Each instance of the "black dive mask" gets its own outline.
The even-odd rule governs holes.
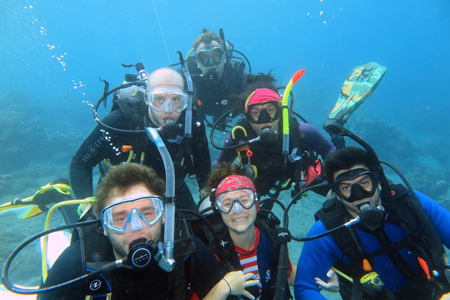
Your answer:
[[[173,119],[167,119],[163,122],[165,122],[165,125],[161,128],[160,133],[162,135],[167,138],[172,139],[180,135],[181,131],[180,125],[176,123]]]
[[[262,131],[260,135],[260,141],[265,144],[268,145],[272,145],[277,139],[278,135],[278,131],[275,131],[270,128],[272,127],[266,127],[262,128]]]
[[[346,201],[351,203],[360,200],[367,198],[373,197],[376,191],[379,184],[378,178],[376,174],[367,170],[363,168],[358,168],[347,171],[338,175],[335,181],[332,186],[332,190],[341,198]],[[342,182],[344,181],[350,181],[355,179],[361,177],[359,181],[349,186]],[[341,191],[345,189],[350,189],[350,195],[345,197]],[[368,185],[371,183],[371,190],[366,190],[363,186]]]
[[[281,108],[279,105],[275,105],[276,109],[276,111],[274,117],[272,118],[266,109],[261,109],[259,115],[258,119],[255,121],[251,115],[250,116],[251,106],[249,108],[247,114],[247,120],[251,123],[255,124],[259,124],[270,123],[280,118],[281,116]]]

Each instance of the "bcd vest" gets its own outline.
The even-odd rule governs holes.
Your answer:
[[[204,242],[219,259],[224,266],[227,272],[243,270],[232,240],[229,234],[228,227],[224,224],[219,212],[215,212],[211,214],[204,215],[206,220],[197,219],[189,222],[189,225],[194,235]],[[264,274],[260,273],[264,270],[259,270],[263,287],[264,296],[257,299],[265,300],[273,300],[276,288],[281,288],[285,289],[285,295],[284,299],[292,299],[286,277],[280,279],[280,284],[275,280],[277,277],[278,263],[280,255],[280,247],[282,243],[286,244],[290,239],[290,235],[286,229],[279,227],[280,221],[272,214],[269,216],[259,213],[254,225],[268,236],[274,249],[262,249],[262,251],[270,251],[263,257],[274,257],[271,263],[258,261],[258,266],[264,269],[271,270],[271,279],[270,284],[264,283]],[[256,297],[260,292],[256,286],[246,289]],[[287,256],[287,251],[281,255]]]
[[[284,182],[288,180],[291,182],[298,182],[303,179],[309,183],[321,175],[321,163],[316,154],[310,149],[306,149],[301,140],[299,130],[300,124],[295,117],[290,116],[289,143],[289,155],[293,154],[294,149],[297,149],[297,155],[300,159],[291,162],[282,155],[282,131],[279,127],[277,141],[272,145],[266,145],[260,142],[250,144],[250,149],[253,153],[250,159],[252,165],[256,166],[258,175],[255,181],[259,195],[266,195],[272,187],[277,189],[278,193],[282,190],[290,188],[290,183],[283,187],[276,185],[277,181]],[[237,122],[236,126],[242,126],[246,131],[248,140],[256,138],[256,134],[247,120],[243,119]],[[280,117],[279,126],[282,126],[282,119]],[[272,199],[277,197],[271,195]]]
[[[80,227],[75,230],[73,234],[72,241],[80,240],[82,256],[82,267],[85,274],[93,271],[98,270],[106,264],[116,260],[109,239],[103,235],[103,230],[100,224],[90,226]],[[175,231],[174,258],[176,262],[174,270],[168,274],[169,282],[166,284],[169,286],[168,299],[181,300],[190,299],[190,297],[186,298],[186,294],[191,295],[187,291],[188,283],[185,278],[191,276],[190,272],[191,268],[188,262],[186,270],[184,260],[190,255],[195,252],[195,245],[184,220],[179,220]],[[96,277],[86,282],[85,294],[87,299],[115,299],[115,288],[121,282],[116,282],[115,271],[102,273]]]
[[[341,261],[336,262],[335,267],[353,278],[353,284],[340,276],[340,292],[343,299],[415,299],[419,300],[434,299],[449,287],[444,274],[446,268],[442,259],[442,242],[424,209],[409,193],[407,189],[401,185],[391,185],[392,197],[396,207],[395,211],[387,211],[386,222],[392,223],[401,226],[406,234],[405,238],[398,242],[391,242],[384,230],[383,226],[375,231],[371,231],[359,224],[355,228],[371,233],[379,241],[381,248],[370,254],[360,251],[358,245],[362,245],[356,233],[352,235],[349,228],[339,230],[331,234],[332,238],[344,254],[350,261],[350,267]],[[405,288],[395,294],[384,288],[383,294],[369,295],[362,288],[360,278],[369,273],[363,269],[363,260],[366,259],[372,266],[375,257],[383,254],[387,255],[409,283]],[[323,206],[315,215],[316,220],[321,220],[328,231],[343,224],[351,218],[342,203],[335,198],[326,201]],[[440,280],[432,282],[426,279],[426,273],[420,271],[417,275],[405,261],[398,251],[405,247],[425,261],[429,270],[437,270],[441,273]]]

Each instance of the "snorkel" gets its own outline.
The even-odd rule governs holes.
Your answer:
[[[389,182],[385,174],[377,155],[371,146],[357,135],[342,126],[335,124],[330,124],[326,126],[329,130],[341,136],[347,136],[356,142],[364,148],[368,152],[371,157],[374,168],[374,172],[378,177],[379,182],[380,180],[381,190],[381,195],[382,199],[385,199],[385,206],[390,205],[390,204],[394,205],[392,198],[391,192],[389,186]]]
[[[171,157],[164,143],[155,128],[146,127],[146,131],[150,139],[154,142],[160,153],[165,167],[166,177],[165,211],[164,238],[164,255],[158,255],[155,257],[160,267],[167,272],[171,272],[175,266],[175,261],[173,258],[174,245],[175,203],[175,174]]]
[[[191,138],[192,134],[191,135],[192,129],[192,105],[193,89],[193,85],[191,76],[181,52],[182,51],[177,51],[182,69],[186,79],[188,89],[187,90],[188,98],[188,102],[185,115],[185,135],[184,133],[185,138]]]
[[[229,61],[228,60],[228,54],[226,42],[224,34],[224,32],[223,28],[220,28],[219,31],[220,39],[221,39],[223,44],[223,48],[225,52],[225,62]]]
[[[283,143],[282,154],[284,155],[288,155],[289,153],[289,110],[288,106],[289,96],[291,90],[294,84],[302,77],[306,70],[302,69],[294,74],[286,88],[285,88],[282,99],[282,106],[283,128]]]

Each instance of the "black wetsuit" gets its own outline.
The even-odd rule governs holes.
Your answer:
[[[159,152],[154,143],[150,140],[145,132],[139,133],[121,133],[110,130],[98,125],[81,145],[72,160],[70,167],[70,179],[72,188],[77,198],[85,198],[93,195],[92,184],[92,169],[104,159],[108,160],[113,166],[127,161],[130,152],[122,153],[122,146],[128,145],[133,147],[134,154],[131,161],[152,167],[161,178],[165,179],[165,170],[163,161]],[[188,209],[195,209],[195,202],[184,180],[187,174],[195,174],[199,188],[203,187],[210,173],[211,159],[203,121],[196,117],[195,112],[193,114],[192,136],[190,143],[192,157],[187,150],[186,138],[182,140],[180,144],[160,134],[171,156],[175,168],[177,208]],[[148,116],[148,108],[142,97],[138,96],[117,101],[119,109],[112,112],[101,121],[107,125],[120,129],[134,130],[138,129],[142,130],[146,127],[156,127],[150,120]],[[178,124],[184,124],[184,111],[178,120]],[[141,155],[144,151],[146,158],[141,162]],[[183,128],[179,135],[183,135]]]
[[[224,65],[224,72],[221,78],[217,81],[213,81],[208,78],[201,76],[202,72],[198,67],[194,57],[190,57],[187,62],[188,68],[191,75],[194,86],[195,98],[194,104],[202,116],[206,115],[213,116],[213,122],[215,120],[228,110],[234,107],[236,98],[233,96],[243,92],[247,84],[247,77],[249,73],[245,68],[245,64],[241,62],[229,61]],[[227,100],[226,103],[221,100]]]
[[[167,273],[154,264],[149,269],[143,270],[133,270],[122,267],[113,271],[108,274],[101,274],[108,278],[115,278],[111,280],[107,280],[109,289],[112,290],[112,299],[172,299],[168,296],[169,290],[169,286],[174,286],[181,283],[171,281],[169,277],[171,273]],[[185,282],[190,284],[191,289],[198,295],[200,299],[204,297],[216,283],[220,281],[226,273],[224,269],[207,247],[202,243],[198,239],[194,238],[196,252],[184,259]],[[48,287],[60,283],[77,278],[85,274],[83,269],[80,242],[77,241],[64,251],[55,263],[49,272],[44,287]],[[42,300],[53,299],[84,299],[88,295],[91,284],[94,279],[88,280],[81,280],[66,287],[52,292],[40,294],[38,299]],[[109,261],[115,260],[112,248],[108,248],[106,253],[98,253]],[[191,292],[186,289],[186,297]]]
[[[307,157],[302,158],[305,164],[298,171],[296,163],[284,162],[284,157],[282,154],[282,148],[283,136],[279,132],[276,142],[271,145],[266,145],[260,142],[251,144],[250,148],[253,153],[251,160],[251,164],[255,165],[257,169],[257,177],[254,182],[258,195],[263,196],[267,194],[276,185],[277,181],[283,182],[290,178],[294,182],[300,179],[300,170],[307,170]],[[289,153],[292,153],[294,148],[300,149],[297,154],[301,155],[303,150],[311,150],[325,158],[336,150],[333,144],[328,140],[316,129],[311,125],[307,123],[301,123],[300,126],[296,119],[292,118],[290,121],[290,144]],[[238,154],[233,148],[228,150],[222,150],[216,158],[214,165],[216,167],[223,161],[233,162]],[[251,127],[248,121],[244,119],[235,124],[245,128],[248,135],[248,141],[259,137]],[[234,145],[230,135],[223,144],[224,148]],[[281,118],[279,124],[283,124]]]

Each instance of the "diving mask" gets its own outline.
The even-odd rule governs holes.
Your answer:
[[[378,178],[376,174],[363,168],[357,168],[342,173],[337,176],[335,181],[332,186],[332,190],[341,198],[346,201],[351,203],[360,200],[368,198],[373,197],[376,191],[379,184]],[[348,181],[353,181],[357,178],[357,181],[353,183],[348,183]]]
[[[102,209],[101,214],[101,219],[103,226],[118,233],[125,233],[144,229],[156,224],[163,214],[164,210],[164,204],[162,198],[158,196],[148,196],[132,199],[122,199],[118,202],[114,202],[110,205]]]
[[[227,191],[215,196],[215,203],[218,210],[226,214],[230,213],[233,208],[235,213],[241,212],[243,208],[250,209],[255,203],[257,197],[254,191],[250,189],[245,188],[243,189],[236,189],[232,191]]]
[[[269,123],[273,122],[281,117],[281,108],[279,104],[274,101],[266,102],[273,104],[262,108],[257,107],[262,104],[267,104],[265,103],[260,103],[249,106],[247,114],[248,114],[247,120],[251,123],[256,124],[262,124]]]
[[[195,56],[198,63],[207,68],[212,67],[219,65],[222,61],[224,56],[224,52],[222,48],[221,47],[216,45],[211,45],[213,46],[209,46],[205,47],[198,51],[198,52]]]
[[[147,92],[147,103],[150,107],[156,111],[161,112],[165,112],[169,113],[174,112],[180,112],[187,108],[188,100],[187,94],[183,92],[181,88],[177,86],[155,86],[153,89]]]

